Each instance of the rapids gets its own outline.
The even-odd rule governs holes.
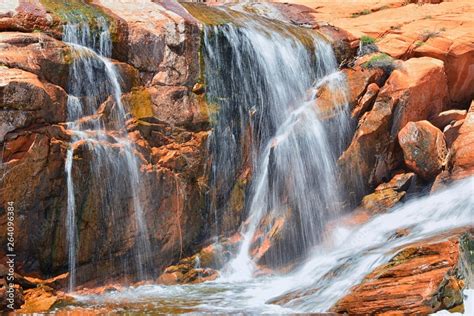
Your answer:
[[[193,285],[166,286],[148,285],[133,287],[100,295],[77,296],[77,306],[71,306],[59,311],[87,309],[128,313],[154,312],[159,313],[237,313],[284,313],[307,312],[325,312],[352,286],[356,284],[375,267],[389,260],[399,247],[460,227],[472,226],[474,215],[474,197],[471,193],[474,188],[474,178],[470,178],[454,184],[449,188],[429,196],[413,199],[385,214],[380,215],[361,225],[346,227],[338,226],[324,246],[314,249],[311,256],[302,267],[288,275],[278,275],[255,278],[245,281],[229,281],[224,279]],[[289,291],[310,288],[318,289],[310,295],[290,302],[283,306],[269,304],[271,300]],[[406,236],[396,239],[389,239],[397,229],[410,228],[410,233]],[[334,272],[331,278],[326,278],[327,272]],[[471,298],[472,290],[464,291]]]

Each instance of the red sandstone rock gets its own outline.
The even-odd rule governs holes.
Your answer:
[[[51,14],[47,10],[39,0],[24,1],[20,0],[10,0],[5,4],[9,4],[0,8],[0,31],[11,31],[32,32],[35,30],[41,30],[45,32],[54,34],[58,39],[61,35],[61,30],[59,18]]]
[[[26,290],[24,295],[25,299],[25,303],[18,312],[23,313],[38,313],[47,312],[56,304],[60,302],[67,302],[71,303],[74,299],[72,297],[68,296],[62,292],[56,292],[51,288],[47,286],[43,285],[36,288]]]
[[[398,59],[405,59],[407,55],[409,55],[411,47],[417,39],[415,36],[409,37],[405,35],[395,34],[388,34],[376,43],[380,51]]]
[[[32,124],[56,123],[65,120],[66,114],[66,105],[67,97],[65,91],[59,87],[52,84],[41,82],[36,75],[22,70],[4,67],[0,66],[0,105],[3,109],[0,114],[0,141],[2,141],[7,133],[30,126]]]
[[[360,99],[357,105],[352,111],[352,117],[357,118],[358,118],[370,109],[373,105],[380,89],[378,85],[376,83],[372,83],[367,86],[367,89],[365,93]]]
[[[353,68],[342,69],[347,85],[347,90],[343,91],[332,89],[329,83],[320,87],[317,94],[316,105],[319,112],[319,116],[324,119],[330,119],[341,110],[342,105],[348,104],[351,109],[355,107],[359,99],[361,99],[370,84],[383,84],[384,74],[383,70],[378,68],[372,69],[367,69],[360,67]],[[368,103],[367,99],[364,103]]]
[[[462,104],[468,101],[474,97],[474,93],[472,88],[474,85],[474,45],[473,38],[472,34],[470,38],[453,40],[438,36],[432,37],[427,40],[414,49],[414,56],[427,56],[436,58],[444,61],[446,70],[450,100],[454,104]]]
[[[468,111],[464,110],[449,110],[447,111],[441,112],[440,114],[431,120],[431,123],[435,126],[441,130],[444,130],[445,127],[456,121],[458,121],[463,120],[466,116]]]
[[[359,126],[348,148],[339,159],[338,163],[341,168],[341,175],[348,185],[349,193],[356,201],[368,192],[371,188],[387,179],[391,170],[399,165],[401,157],[396,148],[396,138],[399,130],[409,122],[432,118],[436,116],[441,112],[447,101],[447,86],[443,63],[436,59],[424,57],[411,59],[400,64],[392,73],[380,91],[371,111],[364,114],[359,121]]]
[[[447,150],[443,133],[437,128],[427,121],[421,121],[417,122],[410,122],[399,132],[398,137],[399,143],[403,151],[405,164],[412,170],[426,180],[431,180],[439,173],[446,164]]]
[[[361,204],[356,212],[361,211],[365,211],[372,215],[387,211],[405,198],[406,192],[413,185],[416,178],[415,173],[401,173],[395,175],[389,182],[380,184],[375,190],[374,193],[364,196]]]
[[[465,283],[462,278],[467,277],[466,272],[469,267],[465,266],[464,256],[468,254],[462,243],[466,235],[456,235],[447,239],[435,238],[404,247],[386,264],[380,266],[366,276],[360,284],[352,288],[351,292],[339,300],[331,310],[338,313],[392,315],[411,314],[428,314],[443,309],[462,308],[463,300],[462,292]]]
[[[40,79],[61,86],[66,90],[70,65],[74,58],[69,47],[64,43],[53,38],[43,33],[2,32],[0,35],[0,45],[2,45],[2,49],[0,49],[0,63],[11,68],[18,68],[36,74]]]
[[[452,154],[450,162],[452,169],[451,171],[454,178],[462,178],[474,174],[474,102],[472,102],[466,117],[459,129],[459,135],[454,142],[452,146]]]

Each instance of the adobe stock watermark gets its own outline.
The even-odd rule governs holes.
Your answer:
[[[7,223],[6,238],[7,242],[6,265],[8,269],[8,272],[6,276],[6,294],[7,308],[13,310],[14,310],[15,300],[14,276],[15,270],[15,223],[15,206],[13,201],[7,201]]]

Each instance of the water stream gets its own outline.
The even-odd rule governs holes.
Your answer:
[[[193,285],[171,286],[146,285],[100,295],[78,296],[79,304],[84,307],[69,307],[69,309],[88,309],[131,313],[138,312],[175,313],[195,312],[220,313],[284,313],[307,312],[325,312],[354,285],[375,267],[388,261],[399,247],[460,227],[472,227],[474,220],[474,178],[469,178],[453,185],[449,188],[431,195],[410,201],[385,214],[380,215],[361,225],[336,227],[325,244],[314,249],[311,256],[301,268],[288,275],[278,275],[255,278],[245,281],[236,281],[220,280]],[[268,304],[273,299],[291,290],[316,289],[312,294],[289,302],[284,306]],[[409,228],[410,233],[400,238],[391,238],[395,230]],[[326,276],[332,271],[330,279]]]
[[[127,189],[130,193],[137,237],[134,261],[139,279],[145,279],[149,271],[150,247],[147,228],[139,195],[144,189],[139,184],[139,165],[134,152],[134,147],[128,136],[126,128],[126,111],[121,99],[122,92],[119,82],[120,78],[113,64],[107,57],[111,56],[111,40],[107,22],[99,17],[93,32],[86,22],[69,23],[65,26],[63,39],[70,47],[73,60],[70,73],[68,105],[68,128],[72,133],[72,140],[67,153],[65,166],[67,177],[67,233],[70,277],[69,290],[75,289],[77,254],[80,250],[80,235],[78,231],[78,212],[73,174],[74,152],[79,146],[85,146],[92,154],[90,165],[92,180],[98,191],[99,200],[103,201],[97,210],[102,216],[101,222],[111,222],[113,226],[105,225],[114,231],[111,234],[123,234],[122,224],[116,222],[119,209],[130,207],[116,195],[118,183],[127,182]],[[100,106],[110,95],[113,101],[113,107],[105,120],[98,113]],[[129,269],[127,262],[122,269]]]
[[[345,79],[338,70],[332,47],[323,39],[314,35],[302,38],[266,20],[244,19],[236,23],[205,27],[203,55],[206,67],[207,100],[210,106],[213,131],[209,139],[210,157],[210,208],[215,216],[215,236],[226,230],[222,226],[228,198],[235,182],[245,168],[250,168],[253,174],[240,229],[242,240],[238,251],[228,265],[224,267],[218,280],[200,284],[168,286],[148,285],[127,288],[98,295],[76,296],[78,303],[56,310],[60,312],[89,310],[118,313],[264,313],[325,312],[375,267],[388,261],[399,247],[457,228],[474,225],[474,178],[464,180],[432,195],[409,201],[363,224],[348,226],[340,225],[328,232],[325,224],[339,215],[342,189],[336,182],[336,161],[352,129],[346,104],[333,104],[338,114],[328,121],[319,116],[316,93],[323,86],[340,93],[345,91]],[[126,113],[120,99],[119,78],[110,60],[110,37],[105,27],[93,37],[87,27],[81,24],[66,26],[65,39],[79,57],[73,66],[69,105],[70,113],[69,129],[75,134],[67,156],[68,214],[67,218],[71,290],[74,286],[77,255],[80,244],[74,174],[74,152],[80,146],[86,145],[94,154],[91,166],[101,179],[110,179],[102,185],[104,199],[103,214],[112,214],[120,201],[114,201],[113,187],[119,179],[127,178],[131,192],[131,206],[134,211],[139,240],[135,260],[141,278],[146,278],[146,270],[141,269],[148,260],[150,250],[140,197],[138,164],[125,128]],[[283,241],[268,259],[280,267],[297,258],[301,263],[297,269],[286,275],[277,274],[255,277],[256,259],[253,251],[260,246],[275,222],[282,218],[288,222]],[[94,117],[100,105],[93,96],[110,96],[114,101],[114,129],[107,128],[108,123]],[[272,300],[286,293],[306,290],[311,294],[287,301],[283,306],[272,304]],[[409,233],[399,238],[391,238],[396,231],[408,227]],[[197,256],[195,266],[200,268],[201,262]]]
[[[255,242],[255,235],[258,229],[264,230],[264,236],[272,227],[262,222],[270,223],[286,216],[288,231],[285,235],[285,242],[267,259],[275,265],[282,265],[304,254],[306,250],[321,240],[325,222],[336,215],[340,192],[335,181],[335,161],[342,147],[341,142],[350,129],[349,115],[345,109],[347,103],[335,104],[334,108],[339,110],[336,123],[321,122],[318,117],[316,92],[322,84],[335,91],[345,91],[345,81],[338,69],[332,47],[324,39],[302,29],[299,35],[284,29],[266,19],[247,18],[244,14],[236,22],[218,26],[207,26],[204,31],[204,53],[208,102],[217,109],[210,145],[212,161],[211,174],[211,203],[217,222],[220,214],[225,214],[226,204],[222,203],[223,198],[231,192],[236,179],[245,167],[253,169],[250,198],[246,206],[248,211],[246,223],[240,228],[243,239],[240,251],[223,273],[228,278],[248,279],[252,277],[255,263],[250,254],[252,247],[258,246],[259,241]],[[328,128],[338,135],[335,142],[329,143]]]

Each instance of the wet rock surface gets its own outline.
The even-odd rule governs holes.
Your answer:
[[[395,313],[416,314],[426,314],[435,312],[442,309],[455,310],[459,311],[463,309],[462,291],[469,282],[469,278],[472,272],[468,259],[469,255],[468,241],[472,239],[472,233],[467,233],[453,236],[437,238],[404,247],[387,263],[376,268],[358,285],[352,288],[350,293],[337,302],[331,310],[339,313],[360,314],[373,313],[387,315]]]
[[[356,221],[365,221],[409,199],[409,193],[430,187],[433,192],[451,182],[474,174],[474,49],[472,29],[472,4],[463,0],[429,4],[425,1],[358,1],[349,7],[344,1],[304,2],[308,6],[278,3],[274,5],[283,19],[294,26],[317,30],[331,41],[348,87],[347,94],[337,93],[326,86],[320,87],[315,107],[325,121],[333,122],[341,110],[331,105],[346,102],[356,128],[339,160],[340,180],[348,185],[342,209],[358,208],[353,214],[362,214]],[[97,0],[78,11],[88,16],[105,16],[112,26],[113,63],[121,77],[122,99],[129,112],[127,128],[140,164],[140,182],[149,189],[142,197],[153,253],[154,281],[168,285],[206,282],[217,278],[221,269],[238,247],[238,240],[230,240],[219,246],[209,241],[214,214],[208,214],[208,139],[211,132],[213,110],[206,102],[206,87],[202,78],[201,41],[202,23],[179,4],[166,1],[125,1]],[[63,293],[68,276],[53,277],[68,271],[68,255],[65,224],[67,208],[65,162],[72,135],[66,127],[70,68],[76,57],[61,39],[65,21],[63,4],[57,1],[14,1],[0,7],[0,144],[2,148],[1,211],[7,200],[15,201],[18,212],[16,227],[17,274],[14,293],[16,308],[25,313],[44,312],[71,299]],[[465,287],[464,242],[466,234],[427,240],[403,248],[386,264],[375,269],[331,309],[338,313],[429,313],[442,309],[461,310],[463,302],[461,291]],[[114,281],[129,282],[136,274],[122,271],[109,274],[110,268],[133,256],[137,240],[132,211],[128,206],[116,211],[115,220],[121,222],[118,234],[100,219],[98,212],[104,202],[99,197],[100,186],[88,162],[95,154],[87,143],[76,144],[72,171],[77,185],[80,219],[77,228],[82,241],[77,257],[79,287],[95,287]],[[279,217],[263,219],[255,238],[261,241],[250,251],[263,272],[273,265],[272,254],[288,247],[278,236],[287,236],[295,214],[289,209]],[[237,230],[245,213],[245,202],[252,175],[249,148],[245,148],[242,168],[235,177],[221,222],[225,234],[230,235]],[[98,113],[83,119],[82,124],[92,124],[97,119],[113,126],[110,113],[115,103],[109,98],[103,102]],[[363,56],[356,56],[363,35],[372,37],[376,51]],[[101,147],[123,158],[123,147],[112,140],[116,135],[109,134]],[[125,206],[130,201],[130,188],[120,180],[113,190]],[[251,9],[266,17],[275,12],[259,4],[252,4]],[[4,279],[0,285],[0,307],[5,309],[6,288]],[[280,303],[309,294],[301,292],[281,299]],[[395,232],[392,238],[402,238],[410,233],[409,229]],[[83,8],[83,2],[71,1],[71,9]],[[6,220],[3,210],[0,214],[0,227],[5,228]],[[5,244],[5,235],[0,235],[0,244]]]

